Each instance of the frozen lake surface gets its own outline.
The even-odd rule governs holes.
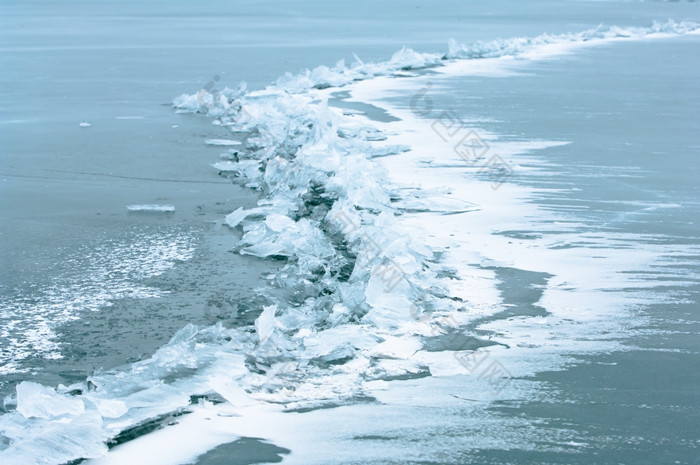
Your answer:
[[[700,9],[697,2],[537,2],[363,2],[345,6],[309,2],[238,3],[130,2],[9,3],[1,8],[0,211],[0,391],[5,398],[0,423],[0,458],[3,463],[165,463],[330,463],[695,463],[700,421],[698,382],[700,189],[698,183],[700,84]]]

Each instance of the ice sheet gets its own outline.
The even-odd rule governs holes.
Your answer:
[[[390,404],[402,387],[396,379],[424,376],[454,378],[470,373],[478,361],[495,354],[508,371],[498,373],[497,381],[563,367],[571,361],[567,354],[619,349],[619,342],[600,335],[604,332],[622,334],[628,320],[619,310],[654,296],[620,292],[626,288],[647,285],[625,272],[650,270],[678,251],[661,245],[630,255],[619,247],[635,237],[587,236],[587,247],[556,247],[581,241],[572,218],[559,218],[531,204],[532,189],[505,182],[495,191],[491,182],[464,175],[471,170],[451,149],[426,138],[433,123],[378,99],[397,89],[419,91],[426,78],[418,74],[397,80],[395,74],[432,68],[432,78],[517,70],[518,61],[536,60],[595,42],[653,38],[698,31],[693,23],[668,23],[644,29],[607,28],[572,35],[517,39],[467,47],[451,44],[448,54],[424,54],[403,48],[385,63],[339,64],[283,77],[264,91],[245,93],[245,87],[214,94],[204,91],[176,98],[176,111],[207,113],[222,125],[251,134],[235,159],[216,163],[215,168],[266,195],[257,208],[235,210],[226,217],[226,224],[243,232],[238,252],[285,261],[285,267],[269,280],[279,293],[278,304],[264,308],[253,328],[185,327],[152,357],[126,370],[96,374],[87,381],[58,391],[25,383],[18,388],[17,409],[0,418],[4,462],[41,463],[51,447],[73,434],[77,439],[55,456],[54,463],[105,454],[104,441],[131,427],[172,412],[190,411],[178,425],[117,449],[96,463],[125,463],[157,444],[177,444],[158,457],[159,463],[184,463],[211,447],[253,432],[277,437],[279,446],[300,446],[293,433],[284,435],[275,427],[281,405],[292,411],[349,404],[375,396]],[[552,274],[539,304],[549,312],[547,316],[487,320],[504,309],[494,270],[505,267]],[[346,86],[353,97],[385,109],[399,120],[384,124],[327,106],[329,87]],[[425,339],[457,334],[458,338],[474,337],[464,327],[478,318],[486,318],[480,329],[492,331],[493,346],[464,350],[427,350]],[[536,151],[568,141],[507,142],[498,133],[483,136],[506,160],[521,156],[536,160]],[[498,232],[520,230],[534,218],[543,218],[542,236],[534,241],[516,240]],[[216,395],[227,401],[215,408],[195,397]],[[303,445],[291,461],[304,456]],[[556,242],[546,233],[557,230]],[[574,289],[577,305],[571,304]]]

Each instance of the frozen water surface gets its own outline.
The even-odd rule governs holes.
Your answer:
[[[358,54],[347,61],[281,74],[295,66],[277,66],[280,77],[266,87],[251,60],[248,85],[219,86],[220,75],[208,76],[172,102],[177,116],[193,124],[210,118],[216,131],[198,143],[225,147],[209,178],[192,178],[164,163],[171,182],[230,180],[259,194],[257,204],[228,203],[217,208],[218,233],[232,237],[229,256],[277,264],[260,284],[265,298],[248,317],[213,325],[187,323],[156,351],[125,367],[96,371],[85,380],[49,387],[25,379],[5,401],[6,412],[0,419],[0,454],[7,463],[63,463],[87,457],[90,463],[191,463],[211,448],[246,437],[263,438],[288,451],[284,463],[599,463],[676,461],[691,464],[697,453],[697,374],[688,369],[697,357],[698,195],[695,179],[697,98],[697,12],[694,5],[599,2],[535,2],[517,17],[510,1],[471,7],[416,5],[428,14],[386,3],[373,10],[315,12],[313,3],[295,4],[295,17],[284,7],[258,10],[228,37],[231,41],[254,25],[277,28],[277,35],[254,33],[241,43],[314,66],[323,61],[314,46],[339,59],[352,45]],[[122,289],[148,289],[149,279],[197,255],[180,226],[152,240],[172,247],[171,253],[155,246],[153,268],[129,267],[130,259],[107,260],[105,276],[95,273],[98,289],[116,289],[90,307],[78,299],[75,311],[52,313],[32,304],[6,315],[10,324],[30,315],[50,330],[87,309],[103,311]],[[354,29],[390,24],[402,42],[350,39]],[[329,36],[330,18],[358,18],[345,29]],[[189,210],[187,194],[179,196],[177,215],[154,215],[168,221]],[[222,28],[219,3],[200,15]],[[431,41],[452,32],[455,40],[439,47]],[[667,376],[650,381],[646,362]],[[61,346],[49,335],[50,353],[61,357]],[[76,299],[88,296],[78,274]],[[203,47],[210,33],[201,33],[192,47]],[[146,255],[136,246],[136,264]]]

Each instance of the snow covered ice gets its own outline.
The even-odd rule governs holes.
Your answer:
[[[173,413],[196,412],[190,417],[205,423],[206,408],[219,413],[216,421],[241,414],[243,423],[258,412],[261,416],[354,404],[384,397],[390,405],[393,386],[404,380],[470,375],[480,357],[498,357],[495,398],[512,394],[502,380],[533,375],[541,370],[557,371],[571,363],[570,353],[589,354],[622,349],[619,342],[602,334],[623,332],[632,315],[619,316],[620,308],[641,301],[654,301],[655,295],[628,295],[623,289],[639,283],[624,273],[669,265],[668,257],[681,253],[672,245],[652,245],[632,258],[613,247],[624,235],[587,238],[597,245],[582,252],[551,244],[549,231],[566,244],[581,239],[573,223],[562,229],[564,220],[527,202],[535,189],[476,179],[464,180],[469,167],[452,150],[424,140],[432,122],[417,117],[415,111],[381,100],[394,90],[419,91],[428,76],[432,83],[455,76],[506,75],[525,63],[544,59],[594,44],[697,34],[697,24],[671,21],[644,28],[603,27],[578,33],[498,40],[466,46],[451,42],[446,53],[419,53],[404,46],[386,62],[343,62],[283,76],[265,89],[248,91],[245,83],[234,89],[181,95],[172,102],[176,112],[205,114],[243,139],[207,138],[205,144],[229,150],[213,166],[221,175],[262,194],[256,206],[235,208],[222,218],[222,224],[240,236],[235,253],[280,262],[280,270],[268,277],[273,304],[264,307],[252,326],[235,327],[186,325],[152,356],[123,369],[99,371],[83,382],[53,388],[26,381],[17,385],[14,408],[0,418],[0,458],[7,463],[65,463],[78,458],[98,458],[107,454],[107,443],[124,432]],[[499,296],[494,270],[506,268],[552,274],[539,304],[547,307],[547,317],[519,315],[491,322],[486,319],[510,310]],[[538,150],[567,145],[565,140],[510,141],[505,135],[482,131],[489,145],[504,157],[529,156],[536,171]],[[550,230],[528,245],[513,244],[513,237],[493,233],[496,227],[518,231],[518,217],[506,222],[507,212],[517,209],[523,218],[543,218]],[[337,88],[348,89],[352,98],[386,109],[397,121],[381,122],[328,104]],[[170,204],[136,204],[126,206],[132,212],[175,212]],[[561,303],[571,301],[571,289],[579,290],[591,313],[580,313]],[[548,322],[556,322],[558,337],[550,337]],[[488,329],[494,340],[481,338]],[[682,283],[683,276],[668,277]]]

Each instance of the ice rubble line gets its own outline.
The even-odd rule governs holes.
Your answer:
[[[666,22],[655,22],[649,27],[633,27],[625,28],[616,26],[606,27],[602,26],[577,33],[553,34],[543,34],[530,39],[526,37],[480,42],[473,46],[466,47],[453,40],[449,42],[449,51],[444,57],[454,59],[497,58],[508,56],[515,57],[534,52],[541,48],[547,48],[551,46],[571,46],[584,45],[588,43],[597,43],[614,40],[637,39],[688,34],[700,32],[700,25],[691,21],[685,21],[677,22],[670,20]]]
[[[432,251],[417,244],[401,244],[406,235],[392,230],[392,217],[398,212],[390,206],[392,197],[399,197],[383,186],[381,176],[367,176],[377,172],[377,166],[367,159],[367,142],[347,136],[373,132],[353,119],[335,114],[325,104],[316,102],[318,95],[275,94],[268,100],[260,98],[241,103],[233,117],[219,116],[225,124],[238,124],[236,117],[245,115],[246,120],[240,129],[254,131],[259,135],[248,140],[252,152],[237,155],[247,163],[239,168],[241,161],[228,163],[225,170],[234,173],[247,185],[260,189],[268,195],[258,208],[248,210],[238,209],[225,219],[232,228],[241,224],[244,232],[241,251],[262,257],[280,255],[294,258],[299,268],[289,274],[303,279],[284,285],[314,287],[313,293],[306,290],[306,298],[315,298],[330,289],[335,296],[341,294],[343,288],[369,282],[375,254],[381,253],[385,261],[389,259],[402,278],[422,268],[416,264],[432,256]],[[345,281],[337,279],[348,264],[353,273]],[[406,312],[403,318],[383,321],[389,326],[398,324],[410,316]],[[337,253],[334,236],[350,254]],[[365,262],[369,267],[353,266],[352,258]],[[257,170],[250,170],[246,164],[257,159]],[[376,314],[368,318],[376,324],[382,315]],[[264,221],[248,220],[249,216],[264,217]],[[414,281],[416,297],[422,287]],[[385,239],[372,239],[381,231]],[[397,270],[399,262],[404,270]]]
[[[427,264],[434,252],[416,244],[397,245],[401,239],[379,244],[373,239],[379,231],[386,233],[384,237],[405,238],[390,219],[398,210],[392,207],[390,199],[409,204],[416,201],[381,187],[386,181],[381,175],[370,177],[366,173],[377,173],[378,168],[367,159],[368,146],[359,139],[373,131],[355,119],[334,114],[323,104],[315,101],[324,96],[313,90],[346,85],[354,81],[405,70],[441,65],[443,60],[514,56],[522,55],[553,44],[572,44],[696,32],[699,26],[695,23],[670,21],[645,28],[598,28],[574,34],[551,35],[545,34],[532,39],[520,38],[482,43],[474,47],[459,46],[451,42],[447,55],[421,54],[405,48],[396,53],[388,62],[376,64],[357,63],[350,68],[340,61],[334,68],[322,67],[296,75],[288,74],[266,89],[223,102],[221,107],[195,109],[219,117],[222,124],[258,133],[258,138],[251,139],[254,149],[261,148],[251,159],[228,163],[224,169],[245,180],[246,185],[263,190],[270,198],[265,205],[248,211],[238,210],[226,218],[231,226],[243,225],[242,252],[262,257],[280,255],[296,259],[299,266],[296,276],[304,277],[290,286],[321,284],[319,291],[334,290],[333,295],[342,295],[343,285],[364,285],[364,302],[369,307],[351,316],[387,329],[397,327],[412,316],[408,312],[416,298],[430,288],[443,298],[445,293],[434,279],[436,267]],[[364,262],[364,255],[379,254],[400,276],[390,292],[382,292],[378,282],[386,284],[380,271],[388,264],[367,262],[365,267],[354,266],[348,282],[321,283],[308,273],[322,275],[325,279],[340,275],[342,266],[348,264],[347,256],[334,255],[335,248],[328,234],[318,235],[318,228],[342,237],[348,249],[357,261]],[[247,221],[250,215],[268,215],[272,213],[294,217],[287,227],[274,230],[267,221]],[[304,196],[318,197],[330,207],[321,211],[318,204],[310,211]],[[355,230],[345,234],[342,228],[355,223]],[[173,102],[177,108],[189,98],[182,97]],[[419,283],[426,279],[430,282],[426,287]],[[453,303],[440,301],[450,309]],[[307,293],[306,298],[314,299],[313,293]],[[364,179],[360,188],[356,179]]]
[[[576,33],[552,34],[542,34],[532,38],[520,37],[478,42],[468,46],[460,44],[453,40],[448,42],[448,50],[445,54],[429,53],[421,53],[405,47],[398,51],[387,62],[373,63],[364,63],[356,55],[354,64],[349,66],[341,59],[332,68],[324,65],[297,74],[287,73],[264,90],[245,93],[246,86],[243,82],[235,89],[226,88],[220,92],[212,94],[204,90],[194,94],[182,94],[174,100],[173,104],[178,111],[206,113],[214,117],[229,112],[237,97],[244,95],[251,97],[263,96],[279,92],[302,93],[312,89],[320,89],[344,86],[356,81],[381,76],[394,75],[403,71],[417,70],[442,65],[447,62],[455,60],[465,60],[485,58],[518,57],[535,51],[539,48],[557,46],[573,46],[617,40],[636,40],[652,37],[658,37],[700,33],[700,25],[691,21],[678,22],[669,20],[665,22],[655,22],[649,27],[634,27],[602,26]]]
[[[216,392],[233,406],[273,402],[296,406],[311,406],[351,399],[376,380],[422,371],[430,356],[414,357],[421,346],[418,336],[429,334],[430,328],[418,312],[455,309],[462,305],[447,297],[436,274],[441,268],[433,262],[435,252],[403,234],[393,217],[403,212],[397,205],[419,205],[421,198],[387,184],[370,157],[376,135],[361,118],[342,117],[325,106],[320,88],[345,85],[354,81],[429,66],[438,66],[447,60],[469,58],[468,48],[452,46],[447,55],[420,54],[404,48],[386,63],[316,68],[296,76],[287,75],[266,90],[244,94],[242,89],[215,94],[203,93],[179,97],[173,102],[178,111],[206,112],[233,128],[252,132],[244,151],[221,168],[269,196],[256,209],[233,212],[226,222],[245,231],[240,250],[257,256],[284,255],[290,262],[276,278],[279,286],[289,290],[295,304],[265,307],[255,329],[186,326],[150,359],[133,365],[130,371],[96,374],[89,379],[96,391],[82,384],[56,390],[23,383],[18,388],[17,410],[0,418],[0,433],[12,443],[0,442],[0,456],[5,463],[60,463],[81,457],[99,457],[106,452],[105,442],[127,428],[163,414],[188,407],[192,396]],[[568,35],[531,40],[514,39],[509,46],[481,44],[482,55],[515,56],[553,42],[573,42]],[[661,33],[697,33],[696,24],[669,23],[634,32],[634,39]],[[400,280],[388,288],[386,278],[393,266],[400,269]],[[600,39],[626,37],[630,30],[610,29]],[[454,373],[454,367],[439,366],[445,374]],[[67,395],[78,388],[83,394]]]
[[[374,169],[363,153],[368,143],[339,138],[335,123],[337,116],[324,105],[316,105],[306,96],[284,96],[245,106],[251,119],[242,129],[263,129],[265,137],[256,153],[258,168],[264,164],[264,173],[258,169],[237,171],[251,186],[265,190],[270,199],[255,213],[262,214],[264,221],[247,220],[251,212],[226,218],[230,225],[244,224],[246,252],[261,256],[285,253],[297,261],[287,272],[296,278],[285,284],[283,274],[279,278],[283,287],[301,285],[301,306],[287,308],[278,316],[275,306],[267,307],[256,322],[257,338],[242,331],[187,326],[149,360],[134,365],[130,372],[96,375],[89,380],[99,390],[72,396],[23,382],[18,388],[18,410],[1,418],[0,429],[13,445],[3,453],[5,459],[25,463],[40,463],[49,456],[59,464],[77,457],[96,457],[105,454],[104,441],[121,431],[155,416],[188,406],[190,394],[217,392],[233,405],[254,401],[242,390],[257,391],[259,400],[293,404],[299,401],[321,402],[351,398],[359,393],[370,366],[369,357],[392,360],[414,351],[421,344],[381,337],[381,331],[344,327],[364,300],[362,284],[333,280],[348,260],[338,255],[330,239],[318,228],[322,219],[315,210],[331,200],[337,210],[341,205],[359,226],[367,214],[355,211],[357,205],[374,212],[382,210],[391,198],[377,181],[361,188],[351,185],[363,172],[368,173]],[[375,379],[386,373],[400,374],[417,369],[388,363],[386,368],[374,366]],[[249,354],[253,364],[267,371],[268,376],[247,371],[242,354]],[[362,253],[364,231],[349,231],[358,254]],[[304,198],[310,184],[322,189],[326,199]],[[327,150],[335,151],[333,170],[327,171]],[[329,369],[325,364],[352,357],[356,360]],[[298,360],[292,373],[279,372],[280,366]],[[333,287],[335,302],[322,296],[323,287]],[[198,368],[198,374],[178,379],[179,372]],[[363,127],[345,127],[345,134],[361,134]],[[69,435],[76,438],[57,450],[52,450]],[[85,386],[73,386],[59,391],[86,390]],[[368,280],[369,272],[359,269],[355,273]],[[294,212],[312,217],[290,219]],[[56,431],[53,426],[56,421],[65,424]],[[366,356],[356,356],[359,349],[369,352]],[[407,266],[416,259],[410,258],[401,260]],[[177,379],[173,383],[163,383],[165,377]],[[386,224],[391,215],[379,215]],[[289,121],[300,123],[290,130]],[[233,357],[238,363],[226,364]],[[99,408],[107,401],[110,408]],[[321,366],[308,363],[315,359]],[[326,325],[327,331],[315,331]],[[204,104],[213,100],[203,97]],[[400,251],[402,243],[393,246]],[[303,376],[292,376],[303,370]],[[367,262],[377,259],[369,255]]]

